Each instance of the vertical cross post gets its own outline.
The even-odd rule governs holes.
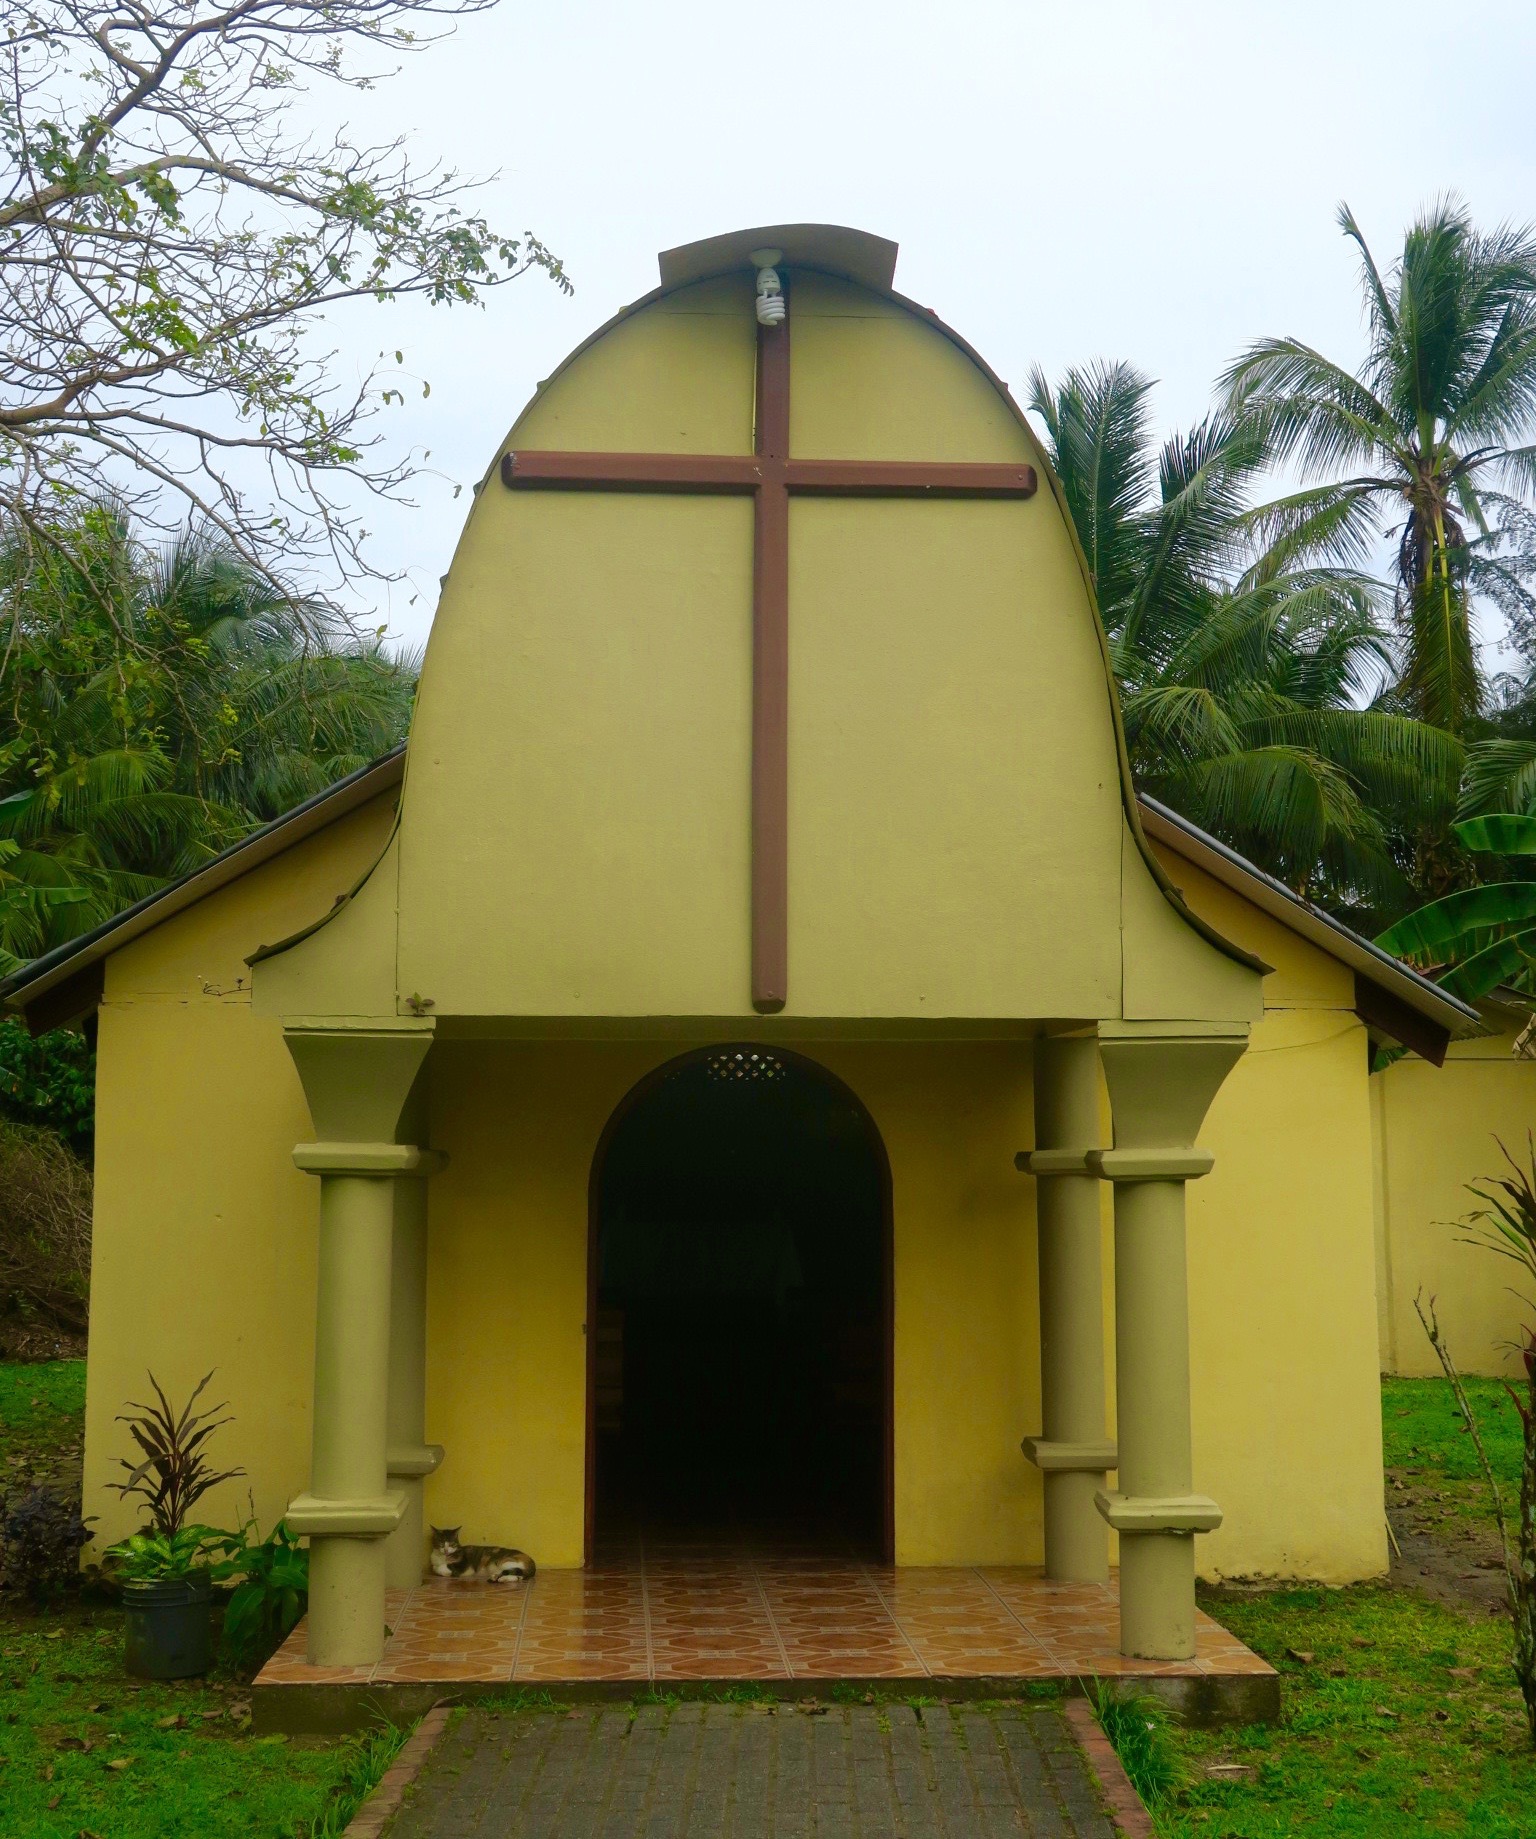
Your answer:
[[[763,467],[754,520],[751,997],[758,1013],[781,1011],[787,999],[788,834],[788,609],[789,497],[785,474],[789,451],[790,366],[790,322],[786,317],[775,325],[758,325],[755,452]]]

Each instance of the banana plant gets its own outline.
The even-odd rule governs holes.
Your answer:
[[[1536,996],[1536,864],[1534,860],[1530,879],[1512,878],[1449,894],[1410,913],[1377,937],[1376,944],[1435,976],[1443,988],[1466,1001],[1475,1001],[1502,985]],[[1536,858],[1536,817],[1495,812],[1456,823],[1452,832],[1466,849],[1475,853],[1510,859]]]

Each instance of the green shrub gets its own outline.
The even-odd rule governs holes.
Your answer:
[[[53,1131],[80,1155],[89,1156],[93,1145],[95,1056],[82,1034],[60,1029],[33,1038],[19,1020],[4,1020],[0,1022],[0,1118]]]
[[[252,1517],[231,1541],[228,1555],[215,1567],[214,1576],[221,1580],[239,1578],[225,1608],[223,1635],[224,1658],[238,1670],[253,1671],[275,1650],[301,1618],[308,1598],[308,1554],[284,1521],[279,1521],[265,1540],[258,1537],[257,1521]]]
[[[5,1588],[25,1594],[38,1607],[64,1592],[77,1576],[80,1549],[94,1537],[76,1505],[64,1501],[47,1488],[35,1487],[13,1504],[0,1494],[0,1570]]]

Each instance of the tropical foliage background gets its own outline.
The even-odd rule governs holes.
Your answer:
[[[1029,388],[1093,577],[1121,683],[1128,748],[1139,783],[1316,901],[1373,932],[1438,899],[1513,878],[1511,860],[1471,818],[1536,811],[1536,236],[1522,227],[1480,231],[1459,202],[1438,200],[1409,227],[1397,258],[1383,267],[1347,207],[1338,220],[1359,253],[1365,353],[1351,368],[1292,336],[1259,339],[1221,377],[1218,407],[1197,427],[1154,447],[1145,376],[1123,362],[1070,371],[1054,385],[1037,372]],[[1493,901],[1483,900],[1476,937],[1468,937],[1457,907],[1386,939],[1426,968],[1443,969],[1490,945]]]
[[[106,501],[83,508],[67,543],[40,545],[19,525],[0,533],[0,592],[4,649],[0,656],[0,969],[8,968],[85,931],[396,744],[406,734],[415,680],[415,659],[386,652],[379,635],[361,639],[322,603],[287,590],[243,560],[220,535],[194,525],[167,545],[141,541],[122,509]]]

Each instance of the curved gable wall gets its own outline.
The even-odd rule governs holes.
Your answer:
[[[506,491],[493,470],[474,504],[432,631],[412,741],[400,837],[398,989],[430,996],[439,1015],[747,1015],[752,511],[746,498]],[[785,1016],[978,1018],[1117,1015],[1123,1009],[1122,888],[1128,874],[1159,914],[1132,918],[1195,983],[1214,975],[1219,994],[1202,1005],[1181,990],[1174,1012],[1238,1014],[1227,986],[1251,983],[1168,908],[1127,836],[1112,710],[1098,629],[1070,529],[1050,490],[1023,504],[794,499],[790,535],[790,999]],[[927,315],[830,275],[792,276],[792,451],[800,458],[1023,460],[1047,471],[1030,434],[991,378]],[[535,397],[507,446],[750,453],[755,349],[750,275],[710,280],[651,298],[590,341]]]

